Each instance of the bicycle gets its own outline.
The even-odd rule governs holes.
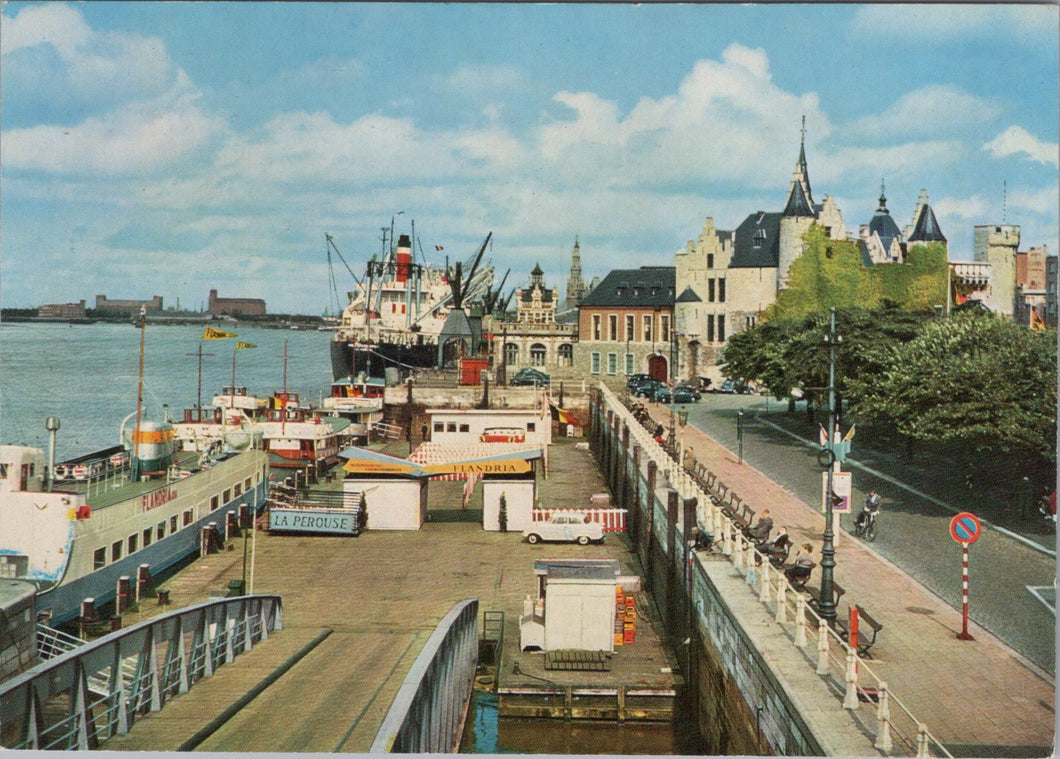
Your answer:
[[[877,517],[878,511],[863,510],[862,514],[866,517],[856,521],[854,527],[854,535],[869,542],[874,541],[877,535]]]

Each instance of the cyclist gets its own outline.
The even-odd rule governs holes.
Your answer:
[[[858,515],[855,521],[855,525],[859,533],[865,529],[875,518],[879,511],[881,499],[878,493],[874,489],[869,491],[864,503],[862,510]]]

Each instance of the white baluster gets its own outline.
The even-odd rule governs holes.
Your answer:
[[[797,593],[796,596],[795,625],[794,644],[801,649],[807,644],[806,626],[807,628],[805,611],[806,607],[805,598],[801,593]]]
[[[843,705],[843,707],[849,710],[856,710],[859,706],[859,701],[857,691],[857,683],[858,675],[856,650],[852,647],[846,646],[846,663],[845,674],[846,690]]]
[[[875,748],[885,753],[889,752],[892,748],[892,741],[890,731],[890,723],[889,694],[886,681],[880,681],[878,691],[877,722],[877,731],[876,740],[874,744]]]
[[[930,756],[929,749],[929,740],[926,726],[922,723],[918,723],[917,748],[917,759],[926,759]]]
[[[817,647],[818,649],[818,659],[816,671],[817,675],[825,675],[830,672],[829,653],[828,626],[822,618],[819,622]]]
[[[776,622],[780,624],[786,624],[787,620],[787,608],[786,601],[788,586],[783,582],[779,582],[777,586],[777,595]]]
[[[770,571],[770,566],[768,562],[764,562],[761,567],[761,581],[759,597],[759,601],[764,604],[768,602],[770,595],[771,584]]]

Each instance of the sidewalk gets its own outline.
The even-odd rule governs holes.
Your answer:
[[[968,625],[974,641],[958,641],[956,635],[961,631],[961,614],[900,569],[845,533],[839,535],[834,579],[847,591],[839,606],[839,615],[848,615],[848,604],[861,604],[883,627],[872,651],[871,667],[888,683],[892,693],[955,754],[986,756],[1039,756],[1052,754],[1055,731],[1055,684],[1051,678],[977,624]],[[749,465],[738,463],[737,456],[691,425],[683,429],[684,446],[694,446],[698,460],[756,511],[769,508],[777,526],[786,525],[795,546],[811,542],[819,564],[824,515]],[[668,423],[668,410],[648,403],[650,414],[662,424]],[[811,585],[817,585],[820,570],[815,568]],[[1054,635],[1053,630],[1042,630],[1043,635]]]

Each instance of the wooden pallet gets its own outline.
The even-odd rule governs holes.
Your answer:
[[[611,671],[611,659],[606,652],[596,651],[570,650],[547,651],[545,661],[545,670],[581,671]]]

